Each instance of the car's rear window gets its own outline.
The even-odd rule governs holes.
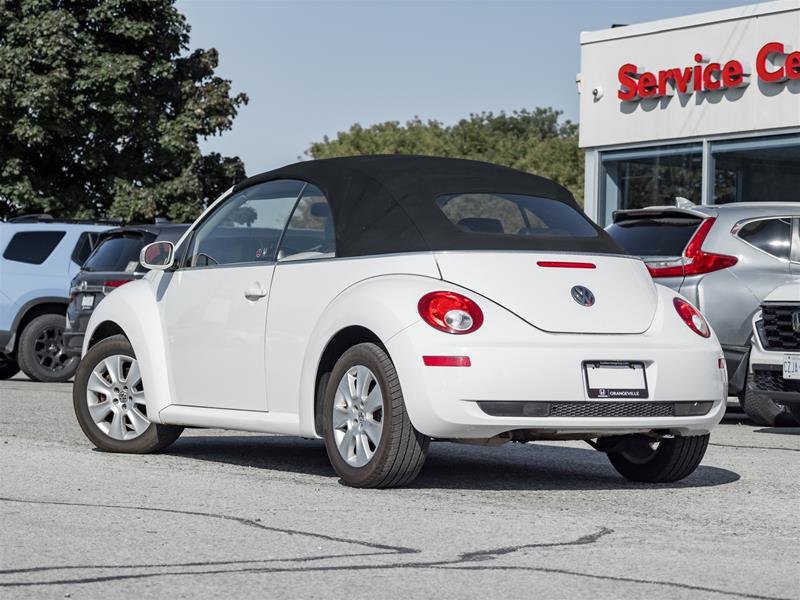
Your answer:
[[[699,226],[703,219],[699,218],[669,217],[662,217],[644,217],[621,221],[613,224],[605,229],[628,253],[640,256],[680,256],[684,249]]]
[[[436,205],[453,225],[463,232],[479,235],[483,234],[520,237],[535,237],[548,236],[597,238],[598,232],[585,215],[564,202],[547,198],[526,195],[490,193],[462,193],[437,196]]]
[[[4,259],[31,264],[43,264],[67,233],[63,231],[28,231],[16,233],[11,239],[3,254]]]
[[[84,270],[93,271],[106,271],[133,272],[142,269],[139,264],[139,254],[143,246],[156,237],[151,234],[127,234],[112,235],[103,239],[97,248],[89,257],[83,266]]]

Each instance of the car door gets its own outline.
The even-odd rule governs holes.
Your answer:
[[[180,267],[175,272],[165,274],[169,279],[160,285],[163,295],[160,301],[166,337],[172,395],[176,404],[212,408],[266,411],[265,335],[267,304],[279,241],[304,184],[298,181],[280,180],[254,185],[230,196],[193,229]]]

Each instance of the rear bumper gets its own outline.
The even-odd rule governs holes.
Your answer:
[[[750,347],[730,346],[723,345],[722,347],[727,368],[729,380],[728,385],[728,394],[735,397],[744,391],[749,361],[750,351]]]
[[[84,336],[93,310],[79,310],[75,307],[73,302],[68,308],[66,322],[66,327],[63,334],[64,348],[65,354],[72,357],[81,357]]]
[[[80,357],[81,355],[84,336],[84,332],[71,332],[65,330],[63,336],[64,352],[67,356],[74,357]]]
[[[678,435],[695,435],[706,433],[721,420],[726,408],[727,384],[725,370],[718,367],[722,352],[716,341],[686,338],[658,343],[652,335],[586,335],[537,333],[526,340],[508,338],[500,342],[482,339],[476,333],[469,336],[448,336],[419,321],[392,338],[386,344],[398,372],[407,408],[413,424],[422,433],[435,438],[489,438],[514,430],[532,430],[544,436],[570,436],[586,438],[657,430]],[[645,362],[649,396],[646,400],[601,401],[588,399],[582,368],[583,360],[634,360]],[[425,355],[457,355],[470,357],[470,367],[426,367],[421,358]],[[703,402],[704,414],[693,416],[675,416],[676,403]],[[524,403],[529,409],[520,416],[510,416],[494,403]],[[620,411],[606,409],[612,402],[621,405]]]

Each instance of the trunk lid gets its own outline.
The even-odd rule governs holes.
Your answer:
[[[435,253],[443,279],[484,296],[513,312],[536,328],[555,333],[627,334],[642,333],[649,328],[657,308],[658,298],[655,286],[643,262],[639,258],[622,256],[517,252],[497,252],[465,251]],[[587,288],[595,298],[591,306],[582,305],[572,294],[576,286]],[[575,263],[591,264],[595,268],[574,268]]]

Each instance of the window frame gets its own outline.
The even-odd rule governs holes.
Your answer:
[[[224,268],[244,268],[258,266],[273,265],[277,264],[277,254],[287,227],[293,213],[309,182],[301,179],[279,178],[257,183],[237,191],[223,198],[192,225],[189,230],[183,245],[181,255],[175,262],[174,270],[187,271]],[[295,182],[301,184],[297,195],[279,236],[275,252],[271,258],[266,260],[220,264],[213,264],[198,266],[190,264],[192,250],[198,231],[215,215],[225,208],[232,201],[240,195],[255,187],[279,182]]]
[[[731,233],[736,239],[771,258],[786,263],[791,263],[800,264],[800,256],[795,249],[795,243],[798,218],[796,215],[787,214],[785,215],[773,215],[756,217],[740,220],[732,228]],[[746,226],[752,223],[766,220],[789,220],[789,239],[790,245],[788,258],[779,257],[757,246],[744,238],[740,234],[742,229]]]
[[[276,264],[300,263],[313,261],[330,260],[337,258],[336,240],[335,231],[335,222],[329,199],[321,189],[320,187],[310,182],[305,181],[291,212],[278,241],[275,254],[275,260]],[[334,247],[333,256],[326,256],[310,257],[299,259],[295,259],[291,258],[297,254],[280,258],[280,252],[293,217],[309,186],[314,187],[325,201],[328,207],[330,214],[330,218],[334,226]]]

